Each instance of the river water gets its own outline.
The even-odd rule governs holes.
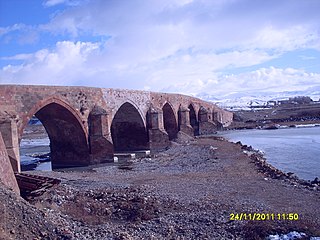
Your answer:
[[[250,145],[254,148],[263,151],[268,162],[277,168],[285,172],[292,172],[300,178],[307,180],[312,180],[316,177],[320,177],[320,127],[313,127],[305,128],[299,127],[301,128],[291,128],[272,130],[240,130],[221,132],[220,135],[234,142],[241,141],[243,144]]]
[[[22,139],[20,145],[20,154],[21,166],[22,170],[36,170],[51,171],[51,162],[49,161],[42,161],[38,158],[33,156],[35,154],[40,155],[50,153],[50,146],[49,148],[50,141],[48,137],[42,137],[44,138],[34,139]]]
[[[243,144],[250,145],[254,148],[263,151],[268,162],[279,169],[285,172],[293,172],[299,177],[306,180],[312,180],[316,177],[320,177],[320,127],[312,127],[308,128],[292,128],[272,130],[239,130],[220,132],[223,137],[234,142],[241,141]],[[49,138],[44,138],[42,139],[23,139],[20,146],[21,162],[23,164],[31,164],[37,160],[31,156],[33,153],[42,154],[50,152],[49,143]],[[33,168],[37,170],[51,170],[51,162],[37,162]]]

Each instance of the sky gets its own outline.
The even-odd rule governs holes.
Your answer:
[[[198,96],[208,95],[221,98],[233,95],[276,94],[282,92],[320,92],[320,0],[157,0],[0,0],[0,84],[18,84],[84,86],[174,92]]]

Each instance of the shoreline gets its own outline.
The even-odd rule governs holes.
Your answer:
[[[265,156],[265,155],[261,150],[255,149],[251,146],[245,145],[247,144],[242,144],[241,141],[237,141],[239,142],[234,143],[240,145],[241,149],[245,150],[243,152],[249,156],[254,162],[259,169],[258,171],[260,171],[264,173],[268,176],[275,179],[285,180],[285,179],[290,181],[292,183],[301,185],[307,187],[311,190],[315,190],[320,191],[320,182],[317,177],[313,180],[307,180],[300,178],[293,173],[287,173],[269,163]],[[227,138],[226,141],[228,141]]]
[[[130,168],[120,168],[116,166],[97,166],[85,171],[51,172],[31,172],[29,173],[60,179],[61,184],[47,191],[44,195],[30,200],[32,204],[28,209],[33,209],[49,223],[53,223],[56,229],[56,233],[69,239],[101,239],[105,238],[118,239],[158,239],[236,239],[262,239],[271,234],[284,234],[294,230],[305,233],[309,236],[319,236],[320,212],[318,208],[320,191],[302,185],[286,178],[272,178],[261,171],[253,158],[256,154],[247,155],[243,146],[224,140],[220,137],[215,136],[210,138],[198,138],[173,144],[171,148],[152,157],[132,160]],[[233,213],[263,213],[276,214],[297,213],[300,221],[292,221],[281,219],[276,219],[267,221],[231,220],[229,215]],[[34,235],[28,230],[21,232],[15,229],[16,239],[24,239]],[[39,229],[48,234],[43,225],[34,226],[30,222],[30,228]],[[8,208],[14,207],[8,201]],[[19,215],[19,211],[11,211]]]
[[[239,142],[246,146],[252,147],[251,151],[255,151],[256,154],[261,154],[260,158],[261,158],[273,167],[286,174],[292,175],[302,181],[308,182],[319,181],[320,175],[319,171],[316,171],[317,167],[312,169],[305,166],[298,167],[301,163],[300,159],[305,156],[300,154],[300,158],[294,157],[292,161],[286,161],[282,159],[289,159],[291,150],[293,151],[292,147],[288,147],[286,144],[291,138],[295,141],[291,144],[295,144],[303,152],[305,147],[310,147],[310,151],[304,153],[311,159],[310,166],[317,166],[317,159],[313,157],[319,153],[317,146],[311,145],[317,148],[311,150],[311,146],[306,146],[303,144],[307,144],[306,140],[300,141],[296,141],[294,136],[298,135],[303,137],[303,139],[308,139],[309,133],[313,144],[319,139],[313,135],[314,131],[318,132],[319,125],[303,125],[303,126],[292,128],[290,127],[274,129],[248,129],[234,130],[220,131],[218,134],[223,137],[228,141],[235,143]],[[285,151],[280,149],[281,144],[285,144]],[[272,144],[273,138],[276,138],[277,144]],[[310,155],[309,152],[313,152],[313,155]],[[311,129],[316,128],[318,129],[311,130]],[[292,167],[285,167],[290,166]]]
[[[287,180],[295,184],[299,184],[303,186],[307,187],[312,190],[320,191],[320,180],[318,176],[313,180],[307,180],[299,177],[294,173],[287,173],[269,163],[266,157],[264,152],[258,149],[253,148],[251,145],[244,144],[240,141],[235,142],[227,139],[223,136],[215,136],[213,135],[209,137],[218,139],[220,138],[227,142],[241,146],[241,150],[249,157],[250,157],[257,167],[259,168],[258,171],[261,172],[274,179]],[[241,131],[240,129],[235,131]],[[202,137],[206,139],[206,136]]]
[[[255,130],[253,129],[262,130],[285,129],[288,128],[315,127],[320,127],[320,121],[301,121],[285,122],[281,122],[265,123],[255,122],[247,123],[234,121],[231,125],[225,129],[226,131],[233,130]]]

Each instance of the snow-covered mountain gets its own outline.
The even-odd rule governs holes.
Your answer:
[[[200,93],[195,96],[204,100],[216,103],[219,106],[223,108],[235,110],[240,109],[248,109],[253,106],[261,106],[266,105],[268,101],[274,101],[285,100],[293,97],[300,96],[308,96],[315,101],[319,101],[320,97],[320,86],[318,87],[309,88],[309,89],[305,91],[290,91],[276,92],[278,93],[272,92],[266,92],[254,93],[250,92],[246,93],[246,92],[231,93],[219,96],[211,94],[205,93]]]

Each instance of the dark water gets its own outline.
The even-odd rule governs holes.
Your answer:
[[[50,152],[50,146],[49,148],[50,140],[46,136],[42,138],[32,139],[22,139],[20,145],[20,149],[21,171],[30,171],[34,170],[41,171],[52,171],[52,167],[50,159],[46,157]],[[115,157],[117,157],[117,161],[109,163],[98,164],[98,165],[109,166],[117,166],[122,169],[130,170],[131,159],[137,157],[149,157],[151,151],[145,150],[137,151],[127,153],[115,153]],[[76,168],[62,169],[65,171],[69,170],[72,171],[79,170],[77,171],[87,170],[91,167],[78,167]],[[134,153],[134,157],[130,156]]]
[[[299,177],[306,180],[312,180],[316,177],[320,177],[320,127],[311,127],[309,128],[292,128],[272,130],[245,130],[221,132],[221,135],[230,140],[235,142],[240,141],[244,144],[251,145],[251,146],[264,152],[268,162],[279,169],[285,172],[293,172]]]

